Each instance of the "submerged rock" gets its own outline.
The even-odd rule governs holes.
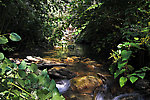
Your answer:
[[[120,95],[113,98],[112,100],[144,100],[142,96],[140,94],[136,93],[127,93],[125,94],[120,94]]]
[[[145,79],[140,79],[138,80],[137,80],[135,84],[135,88],[141,92],[143,92],[150,95],[150,81]]]
[[[97,87],[103,84],[102,80],[94,76],[84,76],[82,77],[77,77],[71,80],[71,87],[73,91],[76,91],[82,93],[92,93],[96,87]]]
[[[76,76],[76,74],[68,70],[67,68],[63,67],[54,67],[50,69],[49,68],[48,73],[50,77],[56,79],[54,78],[65,79],[70,79]]]

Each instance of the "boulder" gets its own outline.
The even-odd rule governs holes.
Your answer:
[[[147,94],[150,94],[150,81],[145,79],[140,79],[136,81],[135,84],[135,88],[141,92],[143,92]]]
[[[71,80],[71,87],[73,91],[76,91],[82,93],[92,93],[96,87],[98,87],[102,85],[103,84],[102,80],[97,77],[93,76],[83,76],[81,77],[76,77]]]
[[[68,70],[67,68],[58,66],[59,67],[54,67],[48,70],[48,73],[51,78],[58,79],[56,78],[63,79],[70,79],[76,76],[76,74]]]

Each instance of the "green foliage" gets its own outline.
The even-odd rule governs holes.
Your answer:
[[[0,52],[0,99],[5,100],[9,99],[12,100],[22,100],[26,99],[33,100],[48,100],[46,99],[53,100],[65,100],[65,98],[61,95],[59,93],[57,87],[56,89],[56,84],[54,80],[51,80],[51,82],[48,74],[47,75],[47,70],[45,69],[41,72],[38,71],[38,68],[36,64],[31,64],[31,66],[28,66],[25,61],[22,61],[20,65],[15,64],[17,63],[12,63],[9,59],[5,58],[3,53]],[[15,33],[11,33],[9,37],[12,41],[20,41],[21,39],[19,35]],[[4,39],[3,41],[2,39],[3,44],[6,43]],[[1,37],[3,37],[2,35]]]
[[[14,33],[11,33],[9,37],[12,41],[20,41],[21,39],[21,38],[18,34]]]
[[[4,58],[4,54],[0,52],[0,60],[3,60]]]
[[[53,100],[65,100],[63,96],[60,95],[56,87],[56,84],[54,80],[49,81],[51,80],[50,79],[47,73],[46,69],[41,72],[42,73],[37,73],[37,66],[34,64],[30,65],[32,66],[27,66],[25,62],[23,60],[19,66],[14,63],[12,63],[6,58],[5,58],[0,65],[0,70],[1,70],[0,74],[1,82],[0,80],[1,88],[0,92],[1,96],[1,99],[12,99],[19,98],[16,100],[25,99],[35,99],[44,100],[48,99]]]
[[[127,78],[125,77],[121,77],[119,80],[119,82],[121,87],[124,86],[127,81]]]
[[[142,50],[148,51],[148,55],[146,55],[149,59],[150,53],[150,44],[149,40],[150,34],[149,32],[150,28],[148,22],[149,24],[149,18],[150,12],[149,14],[150,7],[147,6],[150,4],[150,2],[142,0],[143,1],[138,2],[138,1],[133,3],[135,3],[134,5],[130,4],[130,9],[126,9],[126,13],[127,17],[126,16],[125,21],[122,28],[120,28],[121,33],[122,32],[123,36],[122,38],[128,42],[123,42],[123,44],[120,44],[116,47],[118,47],[116,51],[112,50],[114,52],[109,54],[111,54],[111,57],[109,58],[113,58],[113,65],[115,65],[110,68],[111,73],[114,73],[114,78],[119,77],[121,77],[120,78],[119,82],[121,87],[123,87],[128,79],[132,83],[133,83],[137,81],[140,78],[144,79],[145,75],[146,75],[146,71],[150,70],[149,64],[145,62],[145,66],[140,66],[140,68],[139,68],[132,63],[132,59],[137,57],[136,53],[141,51]],[[135,63],[137,63],[140,65],[142,65],[138,62]],[[140,7],[139,9],[139,5],[143,5]],[[143,60],[145,60],[144,58]],[[145,67],[146,66],[148,67]]]
[[[0,36],[0,44],[5,44],[9,41],[8,40],[5,36]]]

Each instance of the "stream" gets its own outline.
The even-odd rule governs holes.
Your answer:
[[[69,66],[54,66],[53,68],[49,69],[50,77],[55,79],[56,83],[56,86],[61,94],[67,99],[65,100],[150,100],[150,96],[145,94],[140,91],[138,91],[130,84],[127,85],[122,88],[119,87],[118,81],[113,79],[113,76],[109,73],[108,66],[108,62],[101,57],[94,52],[89,46],[85,45],[74,45],[71,47],[66,47],[60,48],[62,47],[57,47],[53,50],[45,51],[41,53],[40,51],[39,55],[37,52],[35,56],[39,56],[49,61],[57,63],[63,63]]]
[[[75,78],[67,79],[62,79],[58,81],[57,82],[56,86],[60,92],[62,94],[63,94],[66,99],[67,100],[149,100],[149,97],[148,99],[140,93],[137,92],[139,91],[134,90],[132,86],[128,85],[123,88],[120,88],[118,81],[114,80],[112,76],[109,72],[108,69],[107,63],[103,58],[105,57],[101,57],[94,52],[88,45],[76,45],[72,48],[56,48],[54,51],[52,50],[48,52],[44,52],[44,55],[46,56],[42,57],[46,59],[53,58],[60,59],[60,61],[63,59],[68,60],[64,63],[71,65],[64,67],[78,75],[75,77],[79,77],[83,78],[86,76],[93,76],[97,78],[97,77],[103,79],[100,75],[100,77],[98,77],[98,73],[105,76],[107,79],[106,84],[105,82],[100,86],[92,83],[92,81],[90,81],[79,79],[78,81],[83,81],[88,82],[87,84],[87,88],[86,86],[82,88],[82,87],[75,85],[74,84],[78,82],[74,83],[71,81],[76,79]],[[85,83],[79,82],[78,83],[80,83],[77,85],[82,85]],[[72,85],[71,87],[72,84],[76,87],[74,88]],[[96,85],[94,86],[96,87],[92,86],[90,85]],[[91,80],[95,80],[93,79],[91,78]]]

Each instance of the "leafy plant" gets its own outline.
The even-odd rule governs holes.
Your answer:
[[[131,63],[133,58],[135,58],[137,57],[136,53],[142,51],[142,50],[147,51],[148,51],[148,54],[145,56],[149,57],[150,55],[150,43],[149,45],[150,36],[149,29],[150,31],[149,22],[149,15],[150,15],[149,11],[150,7],[149,6],[150,2],[146,0],[147,1],[141,0],[143,1],[135,2],[134,6],[131,1],[130,3],[131,3],[129,7],[130,7],[130,9],[126,9],[126,14],[125,21],[122,28],[120,28],[120,30],[122,33],[122,39],[128,42],[123,42],[123,43],[118,45],[116,51],[113,50],[113,53],[109,53],[111,54],[111,57],[109,58],[113,58],[113,63],[111,67],[110,68],[111,73],[115,74],[114,75],[114,78],[119,77],[120,77],[119,82],[121,87],[123,87],[128,80],[132,83],[136,82],[139,78],[145,79],[144,78],[146,74],[146,71],[150,70],[149,64],[145,62],[144,66],[138,62],[136,62],[140,64],[140,68],[139,68],[135,65]],[[138,6],[141,5],[140,7]],[[144,60],[146,59],[141,59]]]
[[[54,100],[65,100],[65,98],[61,95],[59,93],[58,89],[56,88],[56,84],[54,80],[50,80],[48,73],[47,75],[47,71],[45,68],[44,70],[40,72],[36,64],[31,64],[31,66],[28,66],[25,61],[22,61],[20,65],[16,65],[18,64],[12,62],[4,56],[4,54],[0,52],[0,99],[7,100],[7,99],[18,100],[30,99],[31,100],[47,100],[45,99]],[[14,33],[11,33],[9,37],[12,41],[20,41],[21,39],[21,38],[18,34]],[[8,39],[3,35],[1,36],[0,37],[0,44],[4,44],[8,42]]]
[[[133,56],[132,52],[134,51],[130,51],[133,49],[131,48],[137,48],[139,49],[140,48],[139,44],[141,43],[136,44],[138,43],[132,43],[126,42],[123,44],[119,44],[118,47],[119,50],[115,51],[112,52],[114,53],[110,53],[111,55],[111,57],[109,57],[114,59],[113,64],[115,66],[111,66],[109,70],[112,72],[110,73],[114,73],[114,78],[118,78],[116,77],[120,76],[119,82],[121,87],[123,87],[127,81],[128,80],[130,80],[133,84],[138,78],[142,78],[143,79],[145,77],[146,71],[150,70],[150,68],[148,67],[144,67],[139,70],[138,70],[134,72],[133,72],[135,68],[131,65],[130,66],[129,61],[131,57],[132,56]],[[129,50],[124,50],[127,49]],[[117,68],[114,68],[115,67]]]
[[[18,99],[16,100],[25,99],[35,99],[44,100],[48,99],[53,100],[53,99],[58,100],[64,100],[64,97],[60,95],[57,88],[56,89],[56,84],[54,80],[52,78],[51,82],[50,79],[47,73],[47,71],[46,69],[39,73],[38,70],[37,66],[34,64],[33,64],[30,66],[26,65],[25,61],[22,61],[20,65],[19,66],[12,62],[6,58],[4,58],[0,67],[1,73],[0,71],[0,76],[1,82],[0,80],[1,87],[0,85],[1,90],[0,91],[1,99]]]

